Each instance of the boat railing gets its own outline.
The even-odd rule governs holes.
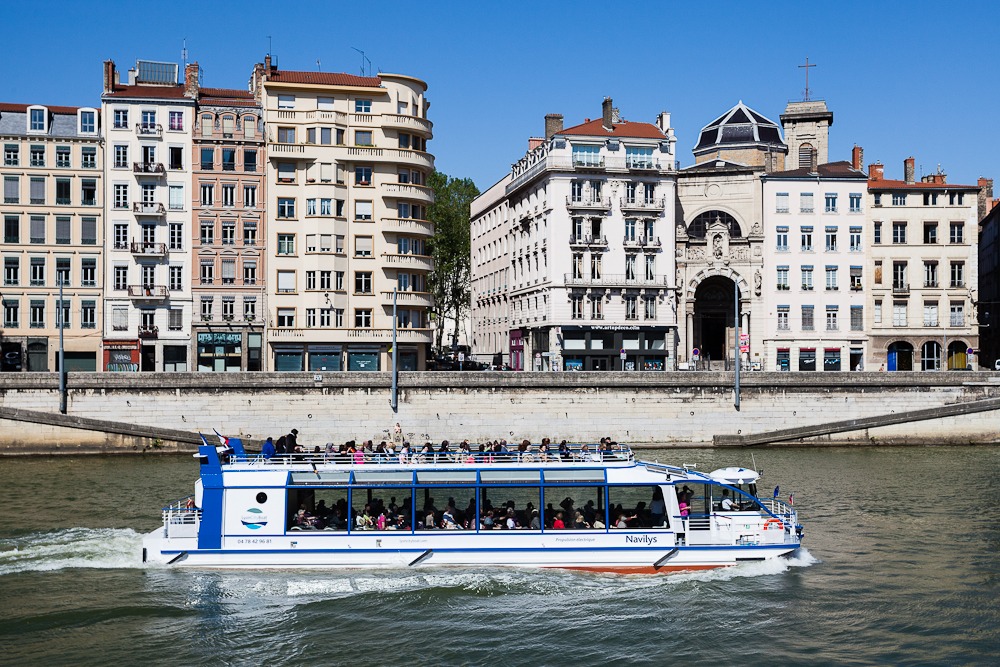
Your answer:
[[[166,531],[174,536],[180,536],[196,531],[201,519],[202,511],[194,505],[194,496],[188,496],[172,502],[162,508],[164,526]]]
[[[634,453],[629,447],[620,445],[613,449],[601,451],[580,445],[570,447],[568,452],[561,453],[557,450],[551,450],[546,454],[541,454],[537,449],[524,452],[513,451],[503,452],[456,451],[427,453],[417,452],[408,454],[365,452],[361,453],[313,452],[276,455],[268,460],[259,455],[247,459],[248,463],[261,465],[327,465],[331,464],[346,465],[414,465],[447,466],[474,464],[479,465],[498,465],[521,464],[537,465],[615,463],[635,463]]]
[[[792,515],[795,511],[793,506],[776,498],[758,498],[758,502],[770,513],[776,515]]]

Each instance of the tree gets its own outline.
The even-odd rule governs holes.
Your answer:
[[[436,344],[439,350],[442,346],[444,331],[444,318],[451,317],[454,321],[454,329],[451,336],[451,346],[457,345],[459,323],[463,314],[470,306],[470,284],[471,268],[470,245],[470,204],[481,193],[470,178],[458,179],[436,171],[429,178],[429,185],[434,190],[435,202],[429,207],[428,216],[435,226],[435,233],[431,243],[431,253],[434,263],[434,270],[429,277],[429,288],[434,300],[433,311],[438,321]]]

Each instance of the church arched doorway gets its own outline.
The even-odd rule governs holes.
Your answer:
[[[712,276],[700,283],[695,292],[693,327],[693,343],[699,350],[703,359],[707,361],[721,361],[732,357],[735,343],[735,331],[734,294],[736,287],[733,280],[720,276]]]

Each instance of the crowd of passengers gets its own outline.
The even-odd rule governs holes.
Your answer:
[[[608,438],[602,438],[593,449],[587,443],[574,450],[564,439],[555,447],[550,438],[543,438],[536,448],[527,438],[517,445],[503,439],[474,445],[465,439],[454,448],[448,440],[443,440],[436,448],[430,441],[417,448],[404,440],[398,449],[394,443],[383,440],[376,446],[371,439],[360,443],[352,440],[337,446],[329,442],[324,449],[317,445],[310,451],[298,444],[295,438],[297,431],[278,439],[277,445],[271,437],[263,445],[261,455],[266,459],[289,457],[298,454],[310,454],[335,463],[361,464],[370,463],[482,463],[505,462],[542,462],[615,459],[627,455],[627,448]]]
[[[488,498],[483,498],[478,519],[478,530],[541,530],[543,526],[540,511],[529,501],[520,509],[512,499],[499,506],[494,506]],[[352,530],[411,530],[411,514],[410,497],[397,504],[396,497],[391,497],[387,505],[382,499],[374,498],[360,510],[351,510],[350,515],[353,519]],[[464,509],[458,506],[453,496],[440,509],[429,496],[417,515],[416,530],[475,530],[477,521],[475,498],[471,498]],[[551,502],[544,508],[545,529],[556,530],[606,529],[604,508],[598,508],[592,499],[579,508],[571,497],[566,497],[556,508]],[[311,511],[304,502],[292,520],[292,530],[347,530],[349,517],[347,500],[341,498],[331,507],[322,498]],[[651,503],[639,501],[634,508],[626,509],[620,503],[610,508],[611,528],[658,528],[664,526],[665,508],[662,494],[656,486]]]

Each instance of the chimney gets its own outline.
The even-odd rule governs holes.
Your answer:
[[[563,114],[547,114],[545,117],[545,129],[544,134],[546,140],[550,139],[556,134],[563,130]]]
[[[904,182],[907,184],[915,184],[915,158],[911,156],[904,160]]]
[[[613,103],[611,97],[605,97],[602,106],[603,127],[608,131],[613,131]]]
[[[538,137],[529,137],[528,142],[528,152],[532,151],[544,143],[545,139]]]
[[[668,130],[670,129],[671,115],[669,112],[661,112],[657,118],[657,125],[661,132],[667,134]]]
[[[863,148],[855,144],[852,150],[852,159],[851,157],[852,168],[856,170],[862,170],[863,160]]]
[[[876,181],[882,180],[884,176],[884,167],[881,163],[877,162],[869,164],[868,168],[869,174],[869,180]]]
[[[115,62],[111,60],[105,60],[104,65],[103,83],[104,85],[104,93],[109,93],[113,92],[115,84],[117,83],[116,78]]]
[[[194,99],[198,99],[199,89],[199,66],[197,61],[186,65],[185,70],[185,96]]]
[[[981,220],[989,213],[992,208],[993,200],[993,179],[980,177],[977,183],[979,187],[978,198],[978,210],[979,220]]]

